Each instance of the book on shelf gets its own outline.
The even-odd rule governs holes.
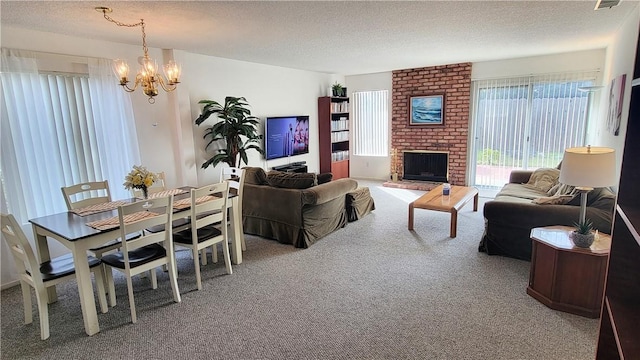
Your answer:
[[[348,121],[346,118],[342,118],[339,120],[333,120],[331,123],[331,131],[341,131],[348,130]]]
[[[349,152],[348,150],[345,150],[341,151],[336,151],[332,153],[332,162],[340,161],[349,159]]]
[[[345,113],[349,112],[349,103],[347,102],[343,102],[335,103],[337,102],[332,102],[331,105],[331,112],[334,113]]]
[[[331,135],[331,141],[334,142],[339,142],[348,141],[349,139],[349,132],[347,131],[342,131],[338,132],[332,132]]]

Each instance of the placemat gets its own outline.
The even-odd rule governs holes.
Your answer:
[[[166,190],[157,192],[149,195],[148,198],[150,199],[172,195],[176,195],[185,193],[188,191],[181,189],[169,189],[171,190]],[[137,198],[141,199],[143,198],[139,197]]]
[[[70,210],[72,212],[80,216],[84,216],[111,210],[115,209],[122,205],[129,203],[128,201],[112,201],[114,202],[109,202],[91,205],[86,207]]]
[[[187,198],[187,199],[178,200],[173,202],[173,208],[176,209],[185,209],[190,207],[191,205],[191,198]],[[196,199],[196,204],[200,204],[217,198],[217,197],[209,195],[205,195],[207,196],[200,197]]]
[[[110,218],[86,223],[86,225],[101,231],[116,228],[120,225],[118,215]],[[160,214],[148,211],[142,211],[131,214],[125,215],[124,220],[125,224],[129,224],[140,220],[152,217],[159,216]]]

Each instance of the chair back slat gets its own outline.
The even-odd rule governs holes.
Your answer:
[[[133,203],[121,206],[118,208],[121,236],[124,240],[128,234],[142,232],[142,235],[138,238],[122,242],[122,250],[125,260],[128,267],[128,252],[155,243],[162,243],[168,254],[173,251],[172,240],[172,233],[171,229],[173,205],[173,195],[168,196],[156,198],[149,200],[143,200]],[[147,211],[159,214],[158,216],[149,217],[127,224],[125,221],[125,216],[142,212]],[[158,232],[141,231],[160,224],[165,224],[165,229]]]
[[[244,175],[245,170],[243,169],[232,167],[228,167],[226,168],[222,168],[220,175],[220,182],[225,181],[229,182],[230,189],[234,189],[231,192],[236,194],[241,197],[243,192],[245,176]]]
[[[222,168],[220,175],[220,182],[225,181],[229,182],[230,186],[230,193],[237,195],[237,199],[235,199],[234,210],[241,217],[237,220],[242,224],[243,204],[244,200],[243,199],[245,176],[246,170],[238,168],[231,167],[229,168]],[[246,250],[246,246],[244,236],[241,232],[240,238],[242,249],[243,251]]]
[[[87,182],[61,188],[62,193],[68,210],[72,210],[102,203],[111,202],[111,196],[109,188],[108,181],[104,180],[105,181],[91,182]]]
[[[12,254],[20,275],[25,275],[27,279],[42,283],[39,267],[39,263],[34,253],[32,248],[20,226],[15,218],[12,214],[1,214],[2,232],[4,239],[8,244]]]
[[[229,192],[229,183],[225,181],[191,190],[191,225],[192,231],[207,225],[218,223],[222,223],[226,224],[227,218],[227,204]],[[198,204],[197,199],[205,196],[214,196],[213,200],[208,201]],[[222,226],[222,231],[226,231],[226,226]]]

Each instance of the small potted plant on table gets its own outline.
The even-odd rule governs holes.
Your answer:
[[[593,230],[593,225],[590,219],[585,220],[574,224],[575,226],[575,230],[571,232],[570,237],[575,245],[575,246],[583,248],[589,248],[593,243],[595,239],[595,235],[592,230]]]

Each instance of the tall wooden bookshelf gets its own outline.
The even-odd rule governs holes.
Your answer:
[[[640,332],[638,328],[640,321],[640,185],[640,164],[640,152],[640,38],[636,53],[634,76],[626,136],[625,141],[618,196],[613,227],[612,240],[600,326],[596,357],[598,359],[640,359]]]
[[[345,178],[349,177],[349,142],[350,137],[349,130],[349,97],[318,97],[318,104],[319,138],[319,153],[320,172],[331,172],[333,175],[333,179]]]

